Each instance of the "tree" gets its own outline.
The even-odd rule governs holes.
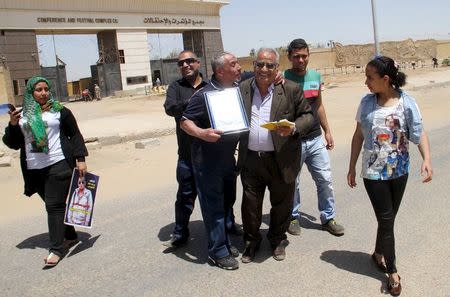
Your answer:
[[[172,49],[166,57],[166,59],[170,59],[177,58],[179,54],[180,50],[178,49],[173,49],[173,51]]]

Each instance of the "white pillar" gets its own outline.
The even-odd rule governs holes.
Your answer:
[[[117,38],[117,42],[119,53],[119,60],[123,50],[123,55],[124,63],[121,62],[120,66],[122,83],[122,89],[127,90],[136,89],[152,84],[152,78],[150,66],[150,61],[148,49],[148,45],[147,30],[116,30]]]

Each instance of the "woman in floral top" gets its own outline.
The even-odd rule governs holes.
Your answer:
[[[407,182],[409,170],[409,160],[408,145],[409,141],[417,144],[423,160],[421,168],[424,183],[431,181],[433,173],[432,169],[428,136],[423,129],[420,111],[414,99],[400,88],[406,83],[406,75],[399,71],[396,63],[389,57],[381,56],[374,59],[367,64],[365,72],[367,77],[365,83],[371,92],[362,99],[356,116],[357,124],[352,140],[351,153],[347,178],[348,185],[352,188],[356,186],[356,172],[355,168],[360,151],[363,147],[361,176],[378,221],[377,237],[375,248],[372,258],[380,269],[388,275],[387,289],[392,296],[398,296],[401,292],[400,277],[397,272],[395,261],[394,221],[400,205]]]

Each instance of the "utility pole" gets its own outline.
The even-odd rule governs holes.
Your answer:
[[[376,0],[371,0],[372,10],[373,24],[374,36],[375,54],[376,56],[380,55],[380,49],[378,39],[377,21],[376,18],[376,3],[375,5]]]
[[[57,54],[56,49],[55,41],[54,32],[52,32],[53,44],[55,56],[56,66],[55,68],[56,72],[56,86],[54,87],[55,91],[55,99],[57,100],[61,100],[61,98],[59,98],[60,76],[59,78],[59,66]]]

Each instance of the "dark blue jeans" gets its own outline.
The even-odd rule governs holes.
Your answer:
[[[176,200],[175,205],[175,227],[173,232],[173,236],[178,239],[187,239],[190,234],[188,227],[190,217],[193,211],[197,194],[197,192],[192,164],[190,161],[179,159],[177,164],[176,175],[177,180],[178,184],[178,188]]]
[[[190,235],[190,232],[188,227],[191,214],[192,214],[195,205],[195,201],[197,194],[197,189],[195,181],[193,166],[190,161],[179,159],[177,164],[176,175],[178,184],[178,188],[175,206],[175,227],[173,233],[173,237],[180,239],[188,239]],[[227,200],[230,204],[227,208],[228,210],[226,224],[227,231],[228,230],[234,227],[235,219],[233,211],[233,206],[236,199],[236,180],[234,177],[234,182],[231,178],[226,180],[227,184],[225,188],[225,195],[228,197]]]
[[[196,178],[198,195],[204,223],[208,238],[208,254],[210,258],[217,259],[223,258],[229,255],[229,249],[231,244],[228,235],[227,227],[234,225],[233,207],[236,197],[236,181],[235,168],[234,163],[227,166],[222,166],[222,164],[218,164],[210,166],[194,166],[195,180]]]

